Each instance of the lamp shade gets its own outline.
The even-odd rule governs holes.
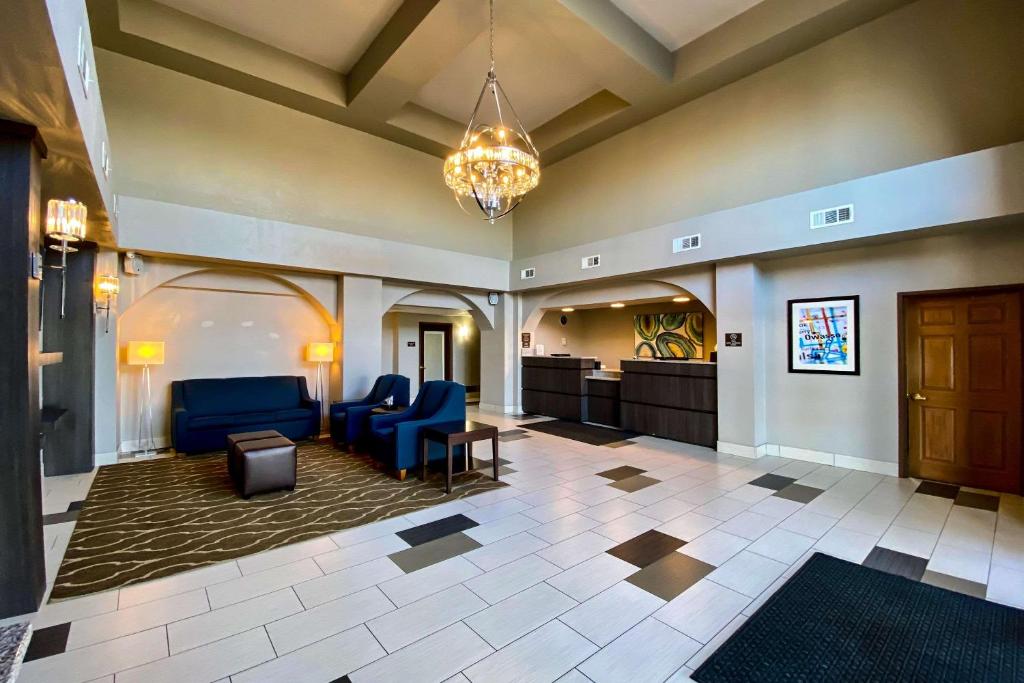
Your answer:
[[[165,358],[165,346],[163,341],[128,341],[127,363],[130,365],[163,365]]]
[[[86,231],[87,206],[73,199],[66,200],[50,199],[47,205],[47,211],[45,231],[47,235],[56,239],[72,242],[84,239]]]
[[[306,348],[306,360],[310,362],[333,362],[334,358],[334,352],[335,344],[332,342],[309,342]]]
[[[112,296],[119,294],[119,277],[112,275],[101,275],[97,283],[97,290],[101,295]]]

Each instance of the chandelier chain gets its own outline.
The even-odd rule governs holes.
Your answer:
[[[494,47],[495,37],[494,14],[494,0],[489,0],[489,43],[490,71],[492,75],[495,70],[495,60]]]

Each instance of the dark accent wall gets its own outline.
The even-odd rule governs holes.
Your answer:
[[[51,267],[61,265],[61,254],[51,249],[46,250],[45,262],[47,266],[43,286],[43,352],[62,352],[62,362],[43,367],[42,390],[44,410],[51,414],[61,414],[60,419],[44,432],[43,449],[44,475],[49,476],[88,472],[94,467],[94,376],[95,346],[94,279],[96,255],[96,244],[88,242],[80,242],[75,245],[79,251],[67,254],[65,317],[60,319],[61,272]]]
[[[39,363],[39,282],[30,276],[30,254],[40,250],[40,160],[46,156],[46,149],[33,126],[0,120],[0,436],[0,466],[4,472],[0,479],[0,619],[37,610],[45,590],[45,568],[42,520],[40,457]]]

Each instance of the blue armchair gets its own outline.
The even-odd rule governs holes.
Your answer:
[[[315,437],[319,433],[320,419],[320,402],[309,397],[305,376],[271,376],[215,379],[196,379],[172,381],[171,438],[174,449],[182,453],[191,453],[222,450],[226,447],[226,437],[230,434],[274,429],[289,439],[298,440]]]
[[[330,429],[332,441],[336,444],[344,443],[350,445],[356,445],[363,437],[366,425],[366,418],[370,415],[373,408],[382,404],[389,396],[393,397],[395,405],[404,406],[409,404],[409,395],[410,381],[406,376],[395,374],[386,374],[378,377],[368,395],[361,399],[330,404]]]
[[[466,395],[464,386],[455,382],[439,381],[430,381],[423,384],[415,401],[407,410],[400,413],[384,415],[372,415],[369,419],[369,441],[371,454],[384,465],[398,471],[400,479],[404,477],[405,471],[421,463],[422,429],[428,426],[466,419]],[[427,460],[447,456],[442,444],[430,443]],[[458,446],[452,455],[462,457],[464,446]]]

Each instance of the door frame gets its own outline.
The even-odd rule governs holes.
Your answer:
[[[425,369],[424,360],[424,333],[430,331],[439,331],[444,333],[445,355],[445,381],[452,381],[453,375],[453,352],[452,348],[453,336],[453,323],[419,322],[419,386],[422,387],[424,380],[424,373]]]
[[[902,478],[909,476],[909,413],[907,401],[905,312],[909,299],[920,297],[999,293],[1004,292],[1016,292],[1024,299],[1024,283],[1018,284],[926,290],[897,293],[898,401],[898,476]],[[1024,466],[1021,466],[1020,490],[1024,492]],[[1024,340],[1024,316],[1022,316],[1022,340]],[[1021,355],[1024,359],[1024,341],[1022,341]],[[1022,373],[1022,391],[1024,391],[1024,373]],[[1024,421],[1024,408],[1022,408],[1022,421]],[[1024,452],[1020,456],[1024,460]]]

